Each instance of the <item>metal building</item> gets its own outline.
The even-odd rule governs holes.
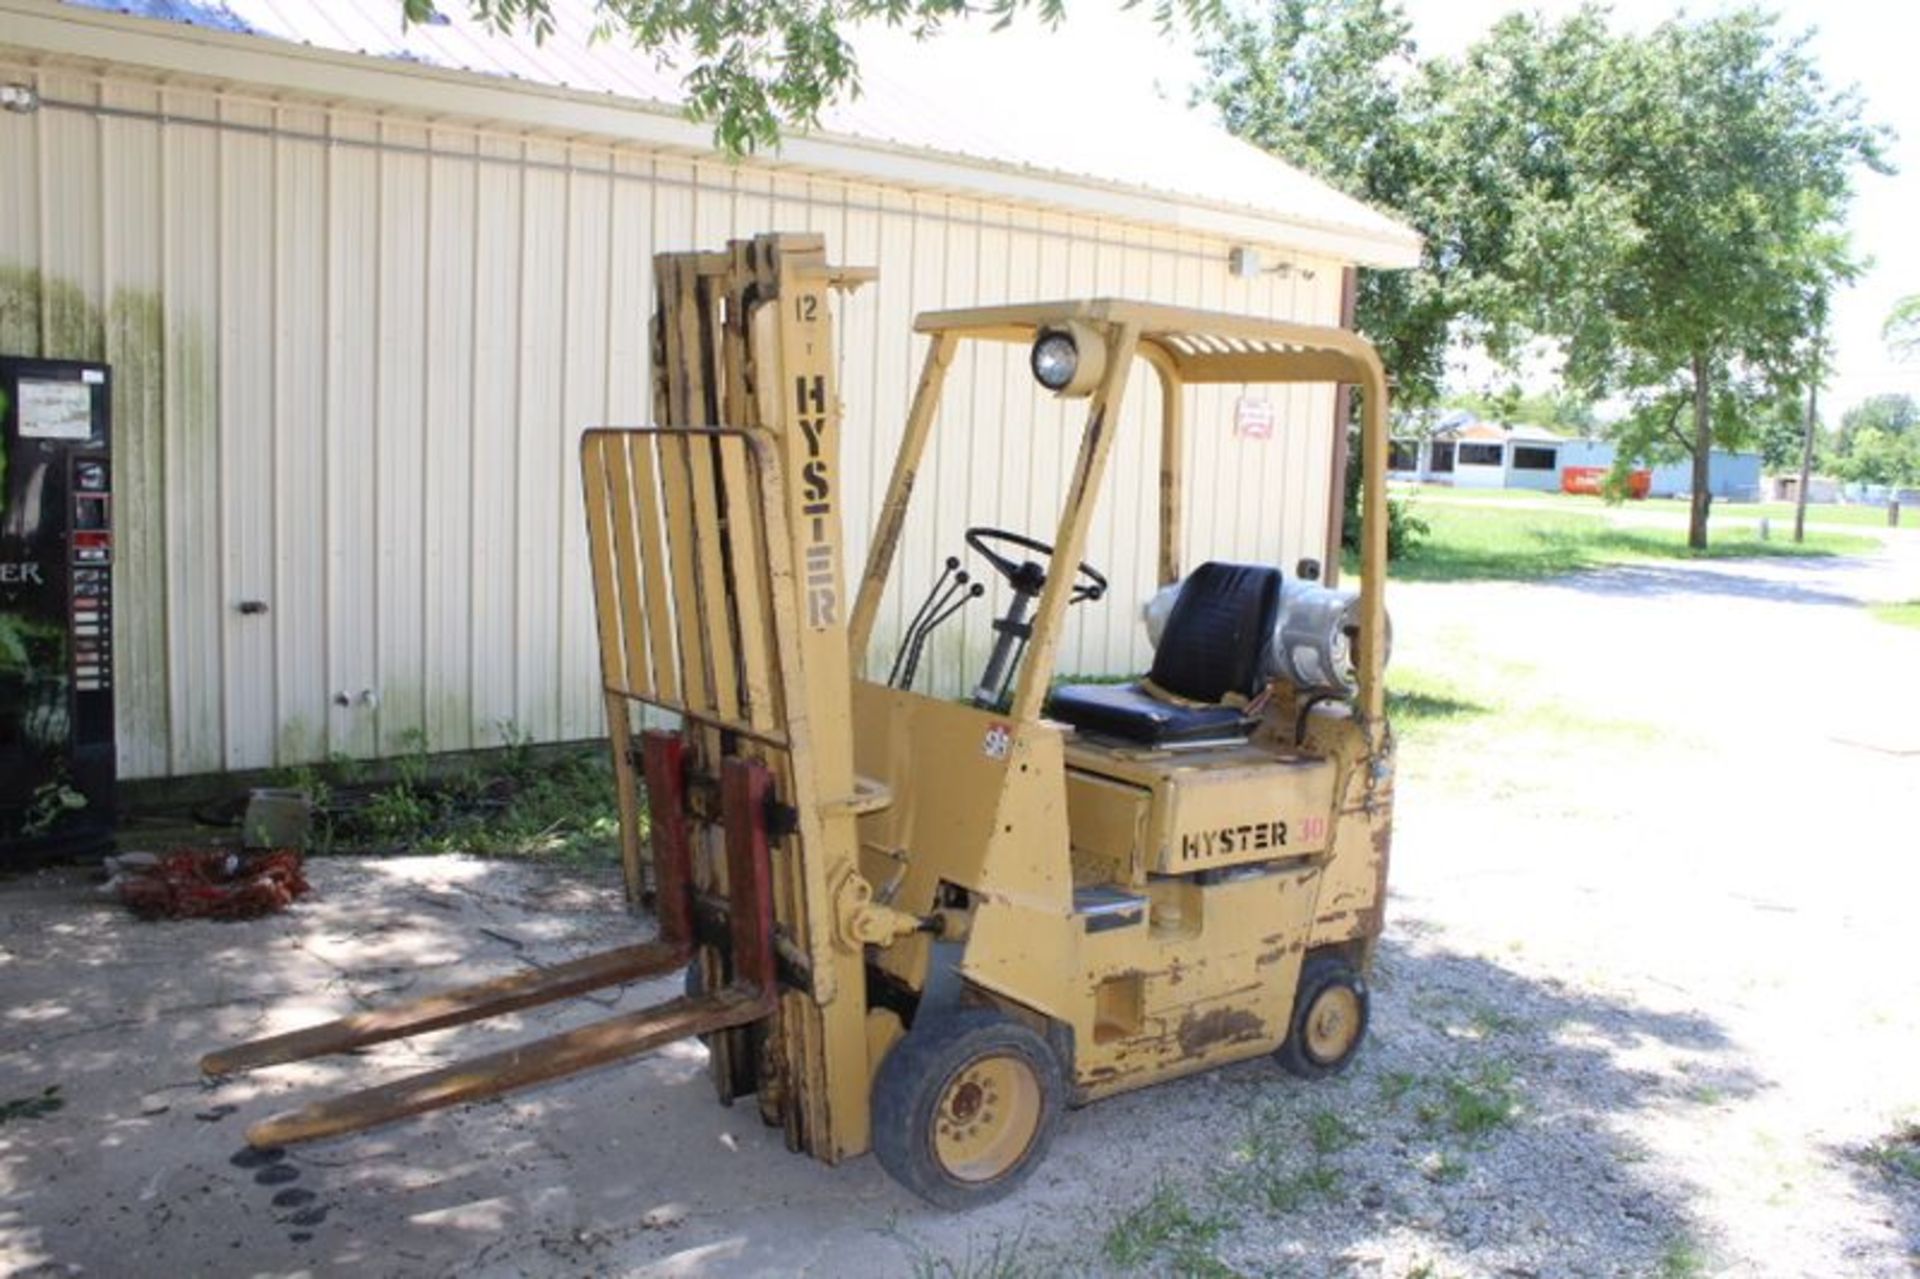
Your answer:
[[[290,764],[329,756],[495,745],[504,726],[542,741],[596,736],[603,730],[574,443],[583,426],[647,419],[650,254],[778,228],[823,231],[836,261],[879,267],[880,280],[840,306],[852,564],[903,420],[921,348],[910,321],[922,309],[1098,293],[1337,323],[1352,266],[1407,267],[1418,255],[1412,231],[1191,117],[1152,101],[1106,103],[1065,130],[1033,127],[1019,95],[1098,73],[1083,65],[1024,75],[996,48],[996,93],[956,103],[923,59],[965,56],[957,43],[866,57],[864,96],[769,156],[729,165],[669,102],[676,80],[645,55],[589,42],[586,0],[561,0],[559,31],[543,45],[497,38],[460,20],[402,31],[399,0],[0,1],[0,246],[0,351],[112,362],[122,603],[116,615],[121,775],[149,777]],[[1316,387],[1237,416],[1234,395],[1209,389],[1190,407],[1189,466],[1219,497],[1188,513],[1196,553],[1281,563],[1324,554],[1336,488],[1329,466],[1333,395]],[[931,577],[967,522],[996,520],[1050,537],[1072,438],[1014,356],[969,356],[946,411],[970,416],[972,449],[949,432],[903,556]],[[1093,673],[1142,667],[1147,653],[1136,610],[1153,577],[1152,533],[1104,513],[1090,551],[1118,588],[1101,611],[1083,609],[1061,668]],[[933,654],[935,677],[950,690],[987,643],[984,610]],[[1145,423],[1122,424],[1112,482],[1144,489],[1156,475]],[[892,600],[872,660],[884,667],[907,606]]]

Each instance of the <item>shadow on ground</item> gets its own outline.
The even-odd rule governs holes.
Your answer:
[[[59,1085],[65,1109],[0,1126],[0,1271],[121,1273],[132,1256],[150,1273],[280,1273],[308,1269],[380,1274],[663,1273],[889,1275],[961,1265],[1012,1239],[1030,1273],[1179,1270],[1202,1260],[1240,1270],[1337,1271],[1364,1257],[1435,1258],[1446,1268],[1550,1274],[1657,1270],[1673,1241],[1692,1237],[1687,1193],[1621,1134],[1620,1119],[1648,1107],[1684,1105],[1701,1088],[1735,1099],[1756,1089],[1714,1021],[1594,999],[1454,951],[1416,920],[1398,921],[1378,964],[1373,1040],[1348,1075],[1301,1084],[1263,1059],[1097,1104],[1067,1116],[1050,1159],[1018,1196],[962,1217],[932,1211],[893,1185],[870,1158],[829,1168],[788,1152],[751,1105],[715,1106],[697,1044],[493,1103],[275,1155],[244,1150],[245,1124],[313,1096],[382,1080],[665,998],[673,980],[346,1057],[207,1086],[193,1065],[205,1049],[416,991],[570,957],[642,931],[620,908],[617,885],[584,885],[526,866],[448,858],[316,864],[321,894],[290,914],[246,924],[141,924],[100,903],[73,876],[0,888],[0,1100]],[[1691,1062],[1684,1075],[1635,1065],[1650,1046]]]
[[[1376,1265],[1395,1275],[1432,1263],[1439,1272],[1539,1274],[1656,1273],[1696,1247],[1702,1228],[1688,1208],[1689,1193],[1626,1135],[1626,1120],[1646,1109],[1738,1101],[1760,1088],[1714,1020],[1609,1001],[1524,977],[1490,960],[1451,952],[1416,921],[1407,921],[1383,948],[1376,973],[1374,1027],[1369,1046],[1346,1075],[1303,1084],[1263,1060],[1099,1104],[1072,1116],[1044,1176],[1099,1189],[1088,1204],[1040,1190],[1037,1203],[974,1225],[956,1245],[950,1225],[907,1212],[900,1223],[928,1273],[969,1273],[964,1260],[988,1255],[1014,1237],[1042,1259],[1025,1274],[1077,1269],[1150,1273],[1343,1273]],[[1044,1212],[1077,1219],[1069,1243],[1048,1245],[1031,1223]],[[1635,1064],[1648,1057],[1684,1061],[1684,1073]]]
[[[1833,559],[1782,558],[1768,560],[1769,568],[1781,573],[1779,577],[1765,578],[1702,567],[1687,567],[1658,564],[1635,564],[1608,566],[1574,573],[1555,580],[1554,585],[1594,595],[1644,597],[1666,595],[1749,599],[1773,603],[1825,605],[1858,608],[1863,603],[1858,597],[1820,585],[1795,581],[1786,575],[1796,571],[1812,574],[1832,571]]]

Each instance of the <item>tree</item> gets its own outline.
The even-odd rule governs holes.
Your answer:
[[[1616,429],[1622,455],[1692,459],[1690,546],[1706,546],[1710,453],[1750,443],[1765,404],[1801,391],[1811,373],[1826,296],[1855,270],[1838,231],[1857,165],[1880,167],[1880,132],[1862,123],[1858,96],[1829,89],[1807,54],[1805,37],[1781,40],[1768,16],[1750,9],[1699,21],[1671,20],[1645,36],[1614,35],[1596,10],[1587,10],[1559,25],[1520,15],[1506,19],[1466,56],[1448,95],[1472,148],[1491,150],[1519,181],[1501,278],[1525,326],[1561,342],[1569,384],[1594,397],[1623,396],[1632,409]]]
[[[1842,478],[1861,483],[1899,487],[1920,486],[1920,404],[1906,394],[1884,394],[1868,398],[1844,413],[1833,450],[1832,467]]]
[[[1482,419],[1507,424],[1523,424],[1550,428],[1565,434],[1584,437],[1592,434],[1598,429],[1598,420],[1592,404],[1582,397],[1557,389],[1550,392],[1528,392],[1515,382],[1490,392],[1461,392],[1446,396],[1443,402],[1449,406],[1469,410]]]
[[[1277,0],[1264,15],[1227,18],[1217,41],[1203,49],[1209,79],[1200,95],[1218,108],[1228,129],[1350,195],[1406,217],[1426,238],[1421,267],[1413,272],[1359,272],[1355,323],[1377,346],[1396,380],[1397,400],[1411,406],[1430,405],[1440,394],[1453,325],[1463,309],[1451,290],[1460,268],[1442,232],[1444,188],[1432,181],[1418,103],[1421,72],[1405,11],[1393,0]]]
[[[1504,18],[1459,59],[1417,59],[1402,11],[1391,0],[1281,0],[1267,20],[1239,19],[1209,56],[1211,95],[1235,130],[1351,192],[1405,215],[1426,237],[1422,270],[1363,289],[1361,319],[1417,401],[1440,384],[1448,342],[1472,340],[1509,359],[1533,336],[1559,347],[1567,390],[1589,403],[1620,397],[1631,410],[1614,431],[1625,457],[1693,458],[1691,546],[1706,546],[1710,451],[1749,443],[1766,404],[1804,389],[1813,369],[1818,317],[1834,284],[1854,271],[1839,227],[1858,165],[1880,168],[1881,131],[1864,124],[1858,96],[1826,86],[1800,38],[1782,39],[1759,10],[1666,23],[1645,36],[1611,31],[1605,10],[1590,6],[1559,22],[1521,13]]]
[[[1035,11],[1046,24],[1057,25],[1065,15],[1065,0],[592,0],[595,39],[626,38],[635,46],[684,63],[685,111],[696,121],[713,123],[717,147],[734,155],[777,145],[782,127],[810,127],[826,104],[859,91],[857,60],[843,32],[864,20],[911,26],[918,36],[932,36],[947,22],[982,15],[1004,28],[1023,11]],[[499,33],[528,33],[538,42],[555,32],[554,0],[467,0],[471,14]],[[1197,30],[1217,22],[1221,0],[1152,0],[1152,13],[1164,29],[1185,21]],[[407,23],[435,21],[439,0],[400,0]],[[1129,8],[1143,0],[1123,0]]]

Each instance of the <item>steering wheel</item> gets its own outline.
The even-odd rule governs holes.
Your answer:
[[[984,558],[1016,591],[1037,596],[1047,583],[1044,562],[1053,556],[1053,547],[1036,539],[998,528],[976,526],[965,530],[965,541],[970,548]],[[1079,566],[1068,604],[1100,599],[1108,588],[1107,578],[1083,561]],[[993,547],[997,544],[1004,544],[1032,552],[1041,557],[1041,563],[1030,560],[1017,561]]]

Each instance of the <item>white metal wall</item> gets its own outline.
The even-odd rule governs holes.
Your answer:
[[[850,578],[856,578],[923,350],[911,316],[931,308],[1102,293],[1334,323],[1339,312],[1340,264],[1320,260],[1250,282],[1229,278],[1225,242],[1060,214],[594,144],[568,143],[145,82],[134,72],[97,75],[7,65],[5,78],[33,81],[49,105],[34,116],[0,115],[0,350],[109,360],[114,364],[120,576],[116,631],[122,775],[140,777],[289,764],[328,756],[495,745],[503,725],[545,741],[602,732],[574,440],[585,425],[646,419],[650,255],[778,228],[821,231],[837,261],[880,267],[880,281],[841,305]],[[875,660],[883,669],[901,624],[967,522],[1002,523],[1050,540],[1079,422],[1034,393],[1021,351],[962,349],[902,553],[909,575],[877,627]],[[1276,390],[1281,424],[1268,442],[1233,435],[1233,391],[1194,392],[1189,432],[1189,555],[1280,562],[1321,551],[1326,527],[1331,390]],[[1136,609],[1154,574],[1155,394],[1139,377],[1096,519],[1091,556],[1116,582],[1108,604],[1078,607],[1060,669],[1114,673],[1147,660]],[[988,643],[980,605],[933,653],[937,686],[955,692]]]

